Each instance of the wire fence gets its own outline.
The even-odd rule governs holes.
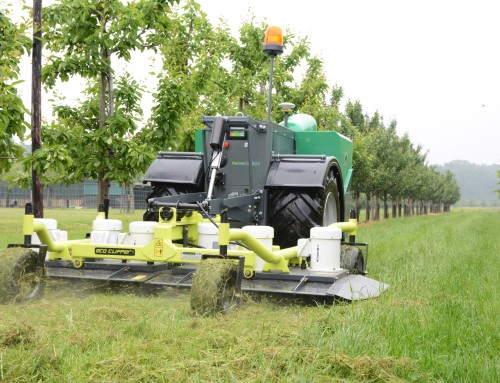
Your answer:
[[[49,208],[97,208],[97,183],[89,181],[80,184],[67,186],[63,185],[57,185],[48,187],[44,187],[43,193],[44,207]],[[136,209],[146,209],[146,198],[150,194],[151,190],[150,186],[138,184],[131,188],[127,188],[112,184],[110,190],[110,207],[126,211],[132,211]],[[10,189],[4,184],[0,184],[0,207],[11,207],[9,208],[23,207],[32,200],[31,189],[24,189],[16,187]]]

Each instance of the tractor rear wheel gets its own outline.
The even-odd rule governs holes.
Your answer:
[[[325,179],[323,188],[277,188],[270,190],[268,223],[274,228],[274,243],[279,245],[282,248],[292,247],[297,245],[297,240],[301,238],[309,238],[310,234],[310,228],[318,226],[326,226],[340,221],[340,198],[336,180],[331,171]]]
[[[180,195],[198,192],[201,191],[199,187],[195,185],[178,184],[162,183],[152,183],[152,191],[147,197],[146,201],[152,198],[156,198],[165,196],[169,196]],[[143,216],[143,221],[158,221],[158,210],[153,208],[148,207],[146,211]]]

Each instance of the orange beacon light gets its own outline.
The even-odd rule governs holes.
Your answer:
[[[282,28],[275,26],[271,26],[267,28],[265,35],[263,52],[273,56],[283,53],[283,37]]]

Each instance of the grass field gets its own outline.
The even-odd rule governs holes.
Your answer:
[[[111,291],[86,285],[51,284],[43,299],[32,303],[0,305],[0,381],[13,382],[289,382],[500,382],[500,299],[498,277],[500,266],[500,211],[480,210],[385,221],[361,226],[357,239],[370,243],[368,269],[371,277],[390,284],[390,289],[376,300],[329,306],[293,302],[270,297],[248,297],[241,307],[229,315],[203,319],[191,317],[188,292],[166,290],[154,295],[136,291]],[[60,228],[82,236],[88,231],[95,212],[83,210],[46,211],[46,216],[58,219]],[[2,248],[9,242],[19,242],[21,209],[0,209],[0,236]],[[133,216],[112,216],[129,221],[140,218],[140,213]]]

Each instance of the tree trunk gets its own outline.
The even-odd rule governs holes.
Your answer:
[[[380,194],[378,193],[376,193],[375,197],[375,201],[372,205],[373,207],[373,220],[378,221],[380,218]]]
[[[33,37],[32,70],[32,108],[31,106],[32,117],[31,121],[32,127],[31,133],[32,137],[32,154],[42,147],[41,124],[41,89],[42,47],[42,0],[33,0]],[[43,218],[43,187],[41,179],[41,175],[32,169],[32,189],[33,213],[36,218]]]
[[[398,199],[394,200],[396,201],[392,201],[392,218],[396,218],[397,216],[397,211]]]
[[[389,210],[387,201],[388,197],[387,192],[384,191],[384,197],[383,195],[384,205],[384,214],[383,218],[386,219],[390,218],[389,217]]]
[[[355,197],[355,208],[357,216],[357,220],[359,223],[359,218],[360,204],[359,202],[360,198],[360,192],[357,191],[354,193]]]
[[[112,115],[110,114],[114,112],[114,105],[112,99],[112,91],[113,89],[111,73],[107,73],[101,69],[100,76],[99,112],[99,128],[104,129],[107,117]],[[97,209],[99,209],[99,205],[103,204],[109,206],[110,183],[104,178],[109,169],[105,168],[98,174],[98,192]],[[109,53],[106,47],[101,50],[101,59],[104,61],[109,61]],[[106,94],[108,91],[108,101],[109,109],[106,108]],[[111,153],[108,149],[108,154],[102,153],[103,156],[109,155],[110,157]],[[104,26],[103,20],[101,21]],[[104,18],[104,15],[100,16]]]
[[[371,213],[371,198],[370,193],[366,193],[366,207],[365,205],[366,210],[366,214],[365,221],[368,222],[370,221],[371,216],[370,211]]]
[[[53,187],[49,186],[47,189],[47,206],[49,209],[54,207],[53,206],[52,195]]]
[[[133,184],[128,186],[127,195],[127,212],[130,213],[134,213],[135,209],[135,204],[134,191]]]
[[[403,201],[405,200],[399,199],[398,202],[398,218],[401,218],[402,213]]]

